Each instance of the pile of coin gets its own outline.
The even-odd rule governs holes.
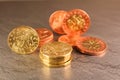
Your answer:
[[[52,32],[46,28],[37,28],[36,30],[39,36],[40,41],[39,42],[39,47],[40,47],[45,44],[49,42],[52,42],[54,37]]]
[[[23,25],[15,28],[9,33],[8,38],[8,44],[11,50],[15,52],[15,53],[22,54],[30,54],[34,52],[38,47],[40,50],[39,56],[40,58],[42,63],[50,67],[60,67],[65,66],[69,64],[70,64],[72,58],[71,56],[72,48],[69,44],[61,42],[54,41],[54,37],[52,32],[46,28],[39,28],[35,29],[29,26],[25,26]]]
[[[60,10],[56,11],[53,13],[51,15],[49,19],[49,23],[53,31],[54,31],[59,34],[63,34],[65,35],[61,35],[58,39],[58,41],[54,41],[54,36],[52,32],[46,28],[39,28],[35,29],[29,26],[27,26],[23,25],[15,28],[9,33],[8,38],[8,45],[13,52],[20,54],[30,54],[36,51],[36,49],[40,49],[39,56],[42,63],[50,67],[59,67],[69,65],[72,59],[72,55],[71,55],[73,48],[72,50],[72,46],[75,47],[81,52],[85,54],[100,56],[100,55],[104,55],[106,51],[106,44],[100,39],[94,37],[86,36],[81,36],[81,34],[85,33],[88,29],[90,25],[90,18],[88,14],[84,11],[80,9],[75,9],[73,10],[68,11]]]
[[[82,34],[86,32],[89,29],[90,25],[90,18],[88,14],[83,10],[79,9],[74,9],[69,11],[59,10],[52,13],[49,19],[49,23],[51,27],[53,30],[54,31],[59,34],[65,34],[61,36],[58,39],[59,42],[62,42],[70,44],[70,45],[75,47],[82,53],[90,55],[100,56],[104,54],[105,54],[106,50],[107,47],[105,42],[98,38],[89,36],[82,36]]]

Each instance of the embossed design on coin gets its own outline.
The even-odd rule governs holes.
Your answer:
[[[79,50],[83,53],[89,54],[92,55],[100,55],[105,53],[106,51],[106,44],[101,40],[97,38],[93,37],[85,37],[81,38],[78,42],[77,40],[77,46]]]
[[[90,18],[88,14],[84,11],[80,9],[76,9],[69,11],[67,15],[65,17],[63,21],[63,29],[66,34],[72,34],[70,33],[78,34],[78,35],[83,33],[87,31],[90,25]]]
[[[8,44],[11,49],[15,52],[21,54],[29,54],[35,51],[38,46],[39,42],[39,38],[37,32],[32,28],[28,26],[21,26],[19,27],[18,27],[14,29],[9,33],[8,38]]]
[[[96,50],[96,51],[100,49],[101,47],[100,43],[98,41],[94,40],[90,39],[92,40],[87,40],[83,41],[82,45],[87,49],[90,50]]]
[[[44,64],[50,67],[60,67],[65,66],[69,64],[70,64],[72,58],[71,54],[72,50],[72,48],[69,44],[60,42],[54,42],[50,43],[46,43],[45,45],[41,46],[40,51],[40,52],[39,56],[43,64]]]
[[[62,55],[60,56],[68,54],[72,51],[72,47],[69,45],[65,43],[59,42],[51,42],[53,43],[48,43],[44,45],[41,47],[41,51],[39,52],[44,52],[44,54],[51,56],[59,56]]]
[[[85,24],[85,20],[84,19],[81,15],[74,15],[70,17],[67,21],[67,26],[70,27],[71,30],[76,30],[76,31],[84,28]]]

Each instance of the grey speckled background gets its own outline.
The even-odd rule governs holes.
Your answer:
[[[40,0],[42,1],[34,2],[0,2],[0,80],[120,80],[120,0]],[[50,14],[57,10],[61,9],[68,10],[74,9],[75,8],[79,8],[85,10],[90,15],[92,23],[91,24],[91,28],[84,34],[87,35],[97,37],[102,39],[107,43],[108,47],[108,48],[107,52],[105,56],[101,58],[99,57],[83,55],[75,50],[73,52],[73,60],[70,66],[59,68],[49,68],[43,65],[40,61],[38,56],[38,52],[35,53],[30,55],[20,55],[16,54],[9,49],[6,42],[8,34],[11,30],[17,26],[22,25],[27,25],[31,26],[35,28],[40,27],[46,27],[50,29],[48,22],[48,21]],[[56,40],[59,35],[55,34],[56,38]]]

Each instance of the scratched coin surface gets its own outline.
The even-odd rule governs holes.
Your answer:
[[[79,34],[81,34],[87,31],[90,25],[90,18],[88,14],[84,11],[80,9],[76,9],[69,11],[67,16],[65,17],[63,23],[64,21],[63,28],[64,32],[68,34],[74,33]]]
[[[100,55],[104,53],[105,53],[106,49],[106,45],[105,42],[104,42],[100,39],[93,37],[85,37],[81,38],[77,43],[77,46],[82,53],[84,53],[92,55]]]
[[[41,53],[45,53],[44,54],[52,57],[57,56],[58,57],[59,56],[63,56],[69,54],[71,54],[72,50],[72,48],[69,44],[61,42],[51,42],[53,43],[48,43],[42,46],[40,50]]]
[[[8,38],[8,44],[9,46],[12,50],[13,51],[19,54],[29,54],[33,52],[37,49],[39,42],[39,37],[36,31],[32,28],[28,26],[21,26],[16,28],[15,28],[9,33]]]

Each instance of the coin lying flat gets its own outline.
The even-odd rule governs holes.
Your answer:
[[[78,41],[77,41],[76,45],[81,52],[85,54],[94,55],[98,56],[104,54],[105,54],[107,46],[106,46],[105,42],[104,42],[100,39],[93,37],[84,37],[82,38]]]
[[[54,31],[59,34],[64,34],[64,32],[62,28],[63,20],[64,18],[67,14],[67,12],[63,10],[57,10],[59,11],[54,11],[56,12],[52,13],[49,19],[49,22],[50,26],[53,30]]]
[[[53,42],[51,43],[47,43],[40,48],[40,56],[39,54],[40,58],[44,64],[50,67],[59,67],[64,66],[69,63],[71,62],[71,57],[72,47],[68,44],[60,42]]]
[[[79,35],[87,31],[90,25],[90,18],[88,14],[84,11],[80,9],[76,9],[69,11],[67,15],[65,17],[63,21],[63,29],[66,34],[73,34],[74,33]]]
[[[53,37],[54,37],[52,32],[46,28],[37,28],[36,30],[38,34],[40,39],[39,46],[39,47],[49,42],[52,42],[53,41]]]
[[[60,42],[62,42],[70,44],[72,46],[76,46],[76,42],[79,37],[79,34],[78,36],[76,35],[77,36],[71,35],[63,35],[59,37],[58,40]]]
[[[29,54],[33,52],[37,49],[39,42],[39,37],[36,31],[32,28],[28,26],[22,26],[15,28],[9,33],[8,38],[8,44],[12,51],[13,51],[19,54]]]

